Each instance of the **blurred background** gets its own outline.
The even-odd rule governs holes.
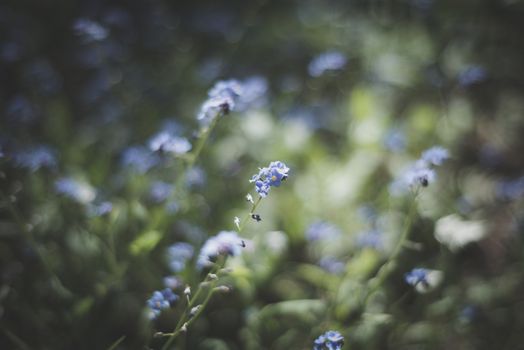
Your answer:
[[[147,318],[146,300],[166,283],[179,295],[186,284],[196,286],[206,275],[194,265],[201,245],[222,230],[236,230],[232,219],[249,211],[244,195],[254,190],[248,179],[271,161],[282,160],[291,168],[289,179],[260,203],[261,222],[250,222],[242,234],[248,244],[241,255],[227,261],[233,271],[222,279],[233,291],[215,296],[201,317],[175,345],[175,349],[310,349],[316,337],[331,328],[340,331],[346,339],[345,349],[524,349],[524,251],[523,240],[524,150],[524,1],[517,0],[219,1],[174,2],[157,0],[127,1],[4,0],[0,6],[0,349],[108,349],[119,337],[126,336],[117,349],[159,349],[165,341],[153,338],[155,331],[171,332],[181,312],[176,304],[153,321]],[[425,150],[437,144],[449,149],[450,159],[437,169],[437,179],[418,196],[409,242],[394,271],[364,309],[360,303],[363,287],[389,256],[404,226],[411,198],[394,186],[395,180]],[[193,167],[185,172],[184,155],[196,144],[201,126],[196,116],[216,81],[237,78],[252,94],[249,103],[219,120]],[[442,271],[442,283],[422,295],[404,281],[404,274],[417,266]],[[152,141],[159,132],[177,136],[176,156],[152,150]]]

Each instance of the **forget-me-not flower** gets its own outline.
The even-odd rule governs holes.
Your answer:
[[[344,338],[338,331],[334,331],[330,330],[320,336],[314,341],[314,345],[313,350],[340,350],[344,344]]]
[[[311,61],[308,67],[308,71],[311,76],[315,77],[319,77],[327,71],[332,70],[339,70],[343,68],[347,63],[347,59],[345,55],[338,51],[329,51],[318,55]]]
[[[255,183],[255,189],[258,194],[262,197],[266,197],[268,194],[271,187],[279,187],[282,182],[288,178],[289,169],[283,162],[279,161],[275,161],[270,163],[268,167],[260,168],[258,174],[253,175],[250,181]]]
[[[22,150],[15,152],[13,156],[13,160],[16,166],[28,169],[33,172],[38,170],[43,167],[50,168],[54,168],[57,164],[56,155],[55,151],[50,148],[42,145]]]
[[[241,239],[236,232],[230,231],[221,231],[215,236],[208,239],[201,249],[197,262],[197,266],[201,268],[212,265],[214,259],[221,255],[228,256],[238,256],[241,252]]]
[[[173,272],[178,272],[184,269],[187,261],[193,257],[194,249],[192,245],[188,243],[182,242],[171,245],[167,250],[168,264]]]
[[[89,204],[95,199],[96,195],[96,190],[90,185],[88,183],[77,180],[70,178],[59,178],[55,183],[55,188],[57,192],[70,198],[82,204]]]
[[[165,288],[164,290],[158,291],[153,292],[152,296],[147,301],[147,306],[149,307],[150,311],[149,315],[150,319],[154,319],[159,316],[162,310],[170,308],[174,302],[179,298],[170,288]]]

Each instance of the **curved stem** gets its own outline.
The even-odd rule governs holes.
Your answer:
[[[216,283],[216,280],[212,280],[208,286],[204,286],[201,282],[196,292],[187,305],[176,326],[172,333],[164,334],[165,336],[169,336],[169,338],[166,342],[162,348],[162,350],[167,350],[172,343],[175,339],[181,332],[184,325],[188,326],[202,313],[214,292],[214,287]],[[190,311],[194,306],[204,288],[209,288],[208,293],[205,298],[203,303],[196,313],[187,321],[186,320]],[[214,274],[224,266],[227,260],[227,256],[217,262],[214,267],[208,275]]]
[[[364,299],[363,304],[366,305],[370,297],[385,281],[390,274],[395,270],[396,266],[396,261],[400,255],[405,244],[408,239],[414,216],[416,207],[416,200],[418,195],[418,191],[416,191],[413,199],[411,202],[407,217],[404,223],[404,229],[392,253],[387,260],[381,267],[374,278],[370,280],[368,284],[369,288]]]
[[[260,202],[261,202],[262,198],[260,195],[257,200],[253,203],[251,208],[250,211],[246,214],[242,220],[239,225],[238,230],[239,234],[243,229],[249,219],[256,209]]]

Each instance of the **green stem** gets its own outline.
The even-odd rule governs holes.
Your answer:
[[[262,199],[262,198],[260,195],[257,200],[253,203],[251,208],[249,212],[246,214],[242,220],[239,225],[238,230],[239,234],[243,229],[247,222],[251,217],[251,216],[254,212],[258,206]]]
[[[107,350],[112,350],[116,349],[117,346],[125,340],[126,336],[124,336],[126,335],[122,336],[115,341]]]
[[[44,254],[42,253],[31,232],[25,224],[24,221],[20,215],[17,210],[12,204],[10,199],[0,190],[0,199],[6,203],[8,211],[10,212],[15,222],[31,247],[37,254],[41,261],[45,269],[50,276],[52,280],[61,290],[70,294],[71,293],[62,283],[51,267],[51,265]]]
[[[404,225],[404,229],[392,253],[387,260],[381,267],[374,278],[369,281],[368,286],[368,290],[364,299],[363,304],[366,305],[370,297],[385,281],[397,267],[397,260],[401,253],[405,243],[408,240],[411,227],[416,210],[416,201],[418,194],[418,190],[417,190],[412,201],[411,201],[409,210]]]
[[[211,281],[209,281],[209,285],[205,286],[201,283],[198,288],[196,292],[187,305],[176,326],[173,332],[171,333],[164,334],[165,336],[169,336],[169,338],[166,342],[162,348],[162,350],[167,350],[172,343],[175,339],[181,332],[184,325],[188,326],[202,313],[214,292],[214,287],[216,283],[216,279]],[[209,288],[208,293],[201,306],[195,314],[187,322],[186,320],[190,311],[194,306],[204,288]],[[208,275],[214,274],[224,266],[227,259],[227,257],[225,257],[217,262],[212,270]]]

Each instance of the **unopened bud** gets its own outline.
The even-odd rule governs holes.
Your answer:
[[[202,305],[198,305],[196,306],[191,309],[189,314],[191,318],[192,317],[195,316],[197,312],[201,309]]]
[[[187,333],[187,322],[183,324],[180,330],[180,331],[185,333],[186,331]]]
[[[215,291],[222,293],[228,293],[233,289],[230,286],[222,285],[214,288],[214,292]]]
[[[215,274],[211,273],[209,274],[208,275],[208,280],[213,281],[218,279],[218,276]]]
[[[188,284],[185,288],[183,293],[186,295],[191,295],[191,289],[189,285]]]
[[[164,333],[162,332],[158,332],[154,333],[153,337],[155,338],[159,338],[164,336]]]

